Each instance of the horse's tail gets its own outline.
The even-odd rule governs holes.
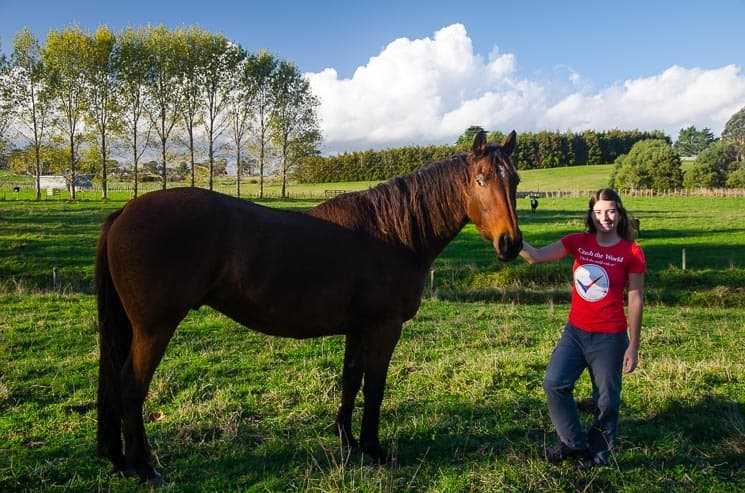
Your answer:
[[[109,229],[121,212],[121,210],[110,215],[103,226],[97,249],[95,271],[95,278],[98,307],[98,321],[100,354],[97,402],[98,414],[97,443],[97,453],[99,457],[108,457],[116,466],[122,459],[121,416],[122,370],[127,360],[132,340],[132,327],[111,278],[107,253]]]

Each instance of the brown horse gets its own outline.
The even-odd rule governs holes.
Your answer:
[[[335,422],[343,442],[382,463],[390,459],[378,439],[379,417],[389,363],[404,323],[418,311],[425,280],[433,260],[471,219],[486,240],[492,242],[500,260],[515,259],[523,243],[515,212],[517,173],[509,159],[516,142],[514,130],[500,146],[487,145],[485,132],[475,137],[472,152],[434,163],[366,191],[342,194],[304,213],[276,210],[194,187],[149,193],[132,201],[107,219],[99,241],[96,262],[100,344],[98,396],[98,456],[110,459],[116,471],[138,474],[143,481],[157,478],[143,423],[143,404],[154,373],[178,324],[192,310],[207,304],[244,325],[267,334],[301,339],[336,334],[346,335],[341,402]],[[353,437],[351,421],[355,398],[363,382],[364,407],[359,442]]]

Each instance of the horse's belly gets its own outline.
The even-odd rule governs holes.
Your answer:
[[[271,297],[261,296],[256,297],[242,296],[238,299],[228,300],[215,300],[206,303],[249,328],[264,333],[282,337],[307,338],[346,333],[351,323],[350,310],[350,300],[345,296],[328,292],[322,293],[309,294],[287,293]]]

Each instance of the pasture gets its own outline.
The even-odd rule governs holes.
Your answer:
[[[341,451],[331,426],[339,400],[343,338],[335,337],[302,341],[272,338],[247,330],[211,309],[193,311],[177,331],[154,380],[146,406],[146,426],[166,480],[162,491],[735,491],[745,489],[745,311],[745,228],[742,221],[745,198],[625,198],[625,206],[641,220],[641,239],[650,267],[639,370],[625,378],[619,444],[611,466],[581,474],[568,463],[556,468],[537,458],[543,444],[555,441],[540,385],[547,360],[567,314],[569,264],[530,266],[519,260],[503,265],[469,225],[435,262],[434,283],[416,317],[407,323],[391,364],[381,420],[381,439],[399,458],[398,468],[380,468]],[[109,465],[95,460],[95,397],[98,356],[95,303],[92,293],[93,252],[101,222],[124,202],[7,200],[0,205],[0,491],[96,490],[132,491],[137,480],[108,477]],[[524,198],[518,204],[523,234],[537,246],[581,228],[586,198],[542,199],[535,215]],[[267,201],[272,206],[303,209],[314,203],[310,200]],[[577,396],[589,395],[589,378],[580,379]],[[681,266],[683,248],[687,257],[686,271]]]

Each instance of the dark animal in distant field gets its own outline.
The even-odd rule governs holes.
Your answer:
[[[508,157],[516,145],[513,131],[500,146],[488,145],[483,131],[475,139],[471,152],[439,161],[366,191],[341,194],[303,213],[278,210],[197,188],[174,189],[149,193],[132,201],[107,219],[99,241],[96,262],[100,344],[97,439],[99,456],[108,458],[118,471],[138,474],[143,481],[157,478],[143,423],[143,404],[154,373],[177,326],[189,311],[207,304],[245,326],[267,334],[300,339],[337,334],[346,336],[341,403],[335,422],[344,443],[383,463],[390,458],[378,440],[380,410],[389,363],[404,323],[417,313],[430,264],[470,219],[486,241],[492,242],[500,260],[515,259],[523,244],[517,222],[515,201],[518,176]],[[364,405],[359,442],[353,437],[351,422],[356,395],[362,386]]]

